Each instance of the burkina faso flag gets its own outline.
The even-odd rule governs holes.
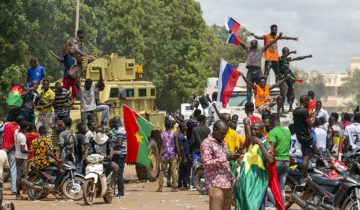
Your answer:
[[[13,87],[9,93],[7,98],[6,102],[8,106],[12,106],[21,107],[23,102],[23,99],[21,95],[23,92],[23,88],[19,86],[13,86]]]
[[[236,210],[245,210],[260,209],[265,194],[268,186],[270,187],[275,199],[276,203],[277,209],[281,210],[285,210],[283,203],[281,195],[277,176],[275,166],[275,158],[272,165],[267,163],[258,144],[251,144],[247,149],[243,161],[239,178],[237,191],[236,192]],[[273,151],[271,145],[263,137],[262,142],[266,150],[273,155]]]
[[[148,138],[154,126],[146,120],[140,116],[126,105],[124,105],[124,122],[125,128],[127,135],[127,150],[126,163],[137,163],[141,164],[150,169],[150,165],[149,150],[148,146],[149,144]]]

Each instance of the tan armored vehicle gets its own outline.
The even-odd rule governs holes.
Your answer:
[[[114,53],[109,56],[105,56],[90,63],[87,68],[86,78],[92,79],[95,84],[99,78],[99,73],[98,69],[102,67],[103,80],[105,84],[105,88],[100,94],[100,101],[104,102],[111,101],[115,103],[110,108],[109,119],[115,116],[120,116],[123,123],[123,106],[124,104],[128,106],[155,126],[149,138],[149,144],[151,164],[151,169],[147,170],[143,165],[136,165],[137,175],[139,179],[146,179],[155,180],[158,172],[159,164],[160,138],[160,129],[165,131],[165,117],[163,113],[159,113],[155,110],[155,106],[154,102],[156,97],[156,90],[152,82],[141,80],[143,74],[142,70],[142,66],[136,64],[134,59],[125,59],[119,58],[117,54]],[[71,110],[70,115],[75,125],[79,123],[81,118],[79,110]],[[97,113],[98,124],[100,125],[101,113]],[[80,107],[80,102],[78,99],[74,102],[76,106]]]

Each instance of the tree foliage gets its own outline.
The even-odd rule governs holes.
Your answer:
[[[360,89],[360,82],[359,84],[360,78],[360,69],[356,68],[355,69],[349,70],[347,72],[347,76],[343,78],[342,79],[343,82],[342,87],[339,88],[339,94],[343,96],[348,96],[355,95],[355,99],[353,103],[346,105],[349,107],[353,108],[360,104],[360,94],[358,90]]]
[[[316,93],[315,96],[315,100],[320,100],[320,98],[326,98],[328,94],[328,91],[325,85],[325,81],[323,77],[318,71],[306,72],[302,70],[297,69],[293,69],[296,78],[302,79],[303,81],[302,83],[298,83],[296,82],[294,87],[296,95],[299,97],[303,95],[307,95],[310,90],[314,91]]]

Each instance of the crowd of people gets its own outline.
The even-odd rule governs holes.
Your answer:
[[[4,159],[9,162],[11,178],[11,191],[16,195],[16,199],[21,199],[20,192],[21,178],[25,178],[26,174],[29,170],[29,165],[33,163],[39,171],[51,165],[50,157],[61,164],[69,153],[74,155],[76,159],[77,173],[84,173],[84,161],[88,154],[99,154],[105,156],[109,161],[104,166],[107,172],[113,171],[112,181],[118,180],[118,197],[124,197],[123,175],[126,153],[126,132],[118,116],[109,120],[109,108],[113,103],[100,101],[100,92],[104,90],[104,85],[101,67],[99,71],[99,80],[95,85],[91,79],[85,78],[88,63],[96,59],[96,57],[86,54],[84,48],[84,31],[78,30],[76,39],[71,37],[65,43],[62,57],[57,56],[51,49],[50,52],[58,61],[64,64],[64,75],[61,82],[56,80],[54,89],[50,88],[50,82],[47,78],[45,68],[39,65],[36,58],[30,58],[30,66],[27,72],[27,84],[13,82],[11,90],[6,100],[9,109],[7,116],[1,119],[1,147]],[[80,99],[81,122],[76,125],[77,131],[73,130],[70,109],[79,109],[73,106],[77,95]],[[102,112],[101,122],[99,126],[95,121],[94,113]],[[59,148],[58,157],[55,153],[55,146]],[[85,77],[84,86],[80,84]]]
[[[207,117],[203,116],[200,110],[196,108],[190,119],[185,121],[181,115],[171,115],[166,122],[166,131],[162,133],[162,148],[160,178],[158,191],[162,192],[165,172],[169,169],[172,181],[171,186],[174,192],[178,186],[182,191],[193,187],[191,168],[194,159],[200,157],[205,170],[204,175],[206,188],[210,198],[210,209],[231,209],[232,199],[236,200],[237,209],[245,208],[250,209],[258,209],[264,201],[264,196],[268,196],[269,205],[276,205],[271,192],[266,193],[266,189],[270,181],[266,170],[260,172],[257,167],[266,168],[273,164],[275,165],[282,201],[285,202],[285,193],[284,189],[289,167],[290,157],[297,157],[302,159],[301,168],[302,175],[301,180],[304,184],[307,172],[308,162],[320,149],[331,151],[335,156],[339,156],[339,147],[343,153],[350,148],[360,147],[360,123],[359,107],[352,113],[342,113],[341,119],[335,111],[329,115],[322,107],[321,101],[314,101],[314,91],[309,91],[308,95],[300,96],[298,107],[293,110],[291,114],[293,121],[288,127],[281,127],[281,116],[276,112],[265,111],[261,113],[261,117],[256,116],[255,105],[251,102],[247,102],[244,109],[246,116],[243,120],[243,129],[239,128],[238,114],[231,115],[227,113],[222,113],[218,109],[215,101],[211,103]],[[254,180],[250,183],[244,175],[254,171]],[[237,173],[239,175],[235,186],[232,180]],[[257,185],[262,186],[260,193],[254,191]],[[212,98],[216,98],[217,92],[214,92]],[[216,115],[220,119],[214,122]],[[236,172],[237,167],[242,170]],[[243,197],[250,194],[252,197]]]
[[[162,192],[166,173],[171,191],[187,190],[195,185],[191,178],[193,161],[200,158],[204,168],[205,185],[210,198],[210,210],[218,209],[229,210],[234,199],[238,208],[259,209],[267,194],[271,203],[278,205],[274,199],[273,192],[266,193],[270,184],[267,168],[271,165],[275,165],[282,201],[285,201],[284,187],[289,167],[289,156],[302,157],[302,182],[306,177],[308,162],[314,153],[321,149],[333,151],[338,155],[339,150],[345,151],[350,147],[360,147],[360,118],[359,107],[352,113],[343,113],[339,123],[339,115],[335,112],[330,115],[322,107],[321,101],[314,101],[315,94],[312,90],[306,95],[300,96],[298,108],[293,109],[294,97],[294,76],[289,67],[289,62],[303,59],[312,55],[293,58],[287,57],[292,53],[297,53],[284,47],[280,59],[277,53],[278,49],[276,43],[278,39],[298,39],[277,35],[277,25],[272,25],[270,34],[259,37],[251,33],[256,39],[265,39],[265,47],[259,48],[256,40],[251,41],[250,46],[240,43],[247,53],[247,76],[242,76],[248,86],[247,102],[244,107],[246,117],[242,119],[242,123],[238,123],[240,114],[221,113],[217,105],[217,92],[213,92],[207,114],[196,109],[190,119],[185,120],[183,116],[174,114],[167,116],[165,123],[166,130],[161,132],[160,169],[158,192]],[[1,130],[2,138],[0,156],[0,173],[8,159],[11,176],[11,191],[16,195],[16,199],[21,199],[21,178],[25,178],[31,162],[39,169],[43,169],[52,164],[51,158],[61,163],[69,152],[75,155],[77,172],[84,173],[84,159],[90,154],[100,154],[110,159],[104,167],[109,171],[114,171],[112,179],[118,181],[118,197],[124,197],[124,183],[123,174],[127,152],[126,143],[126,132],[118,116],[109,120],[109,108],[112,102],[101,102],[99,93],[105,89],[101,69],[99,69],[99,81],[95,84],[88,77],[81,87],[81,79],[86,77],[87,64],[97,58],[84,52],[84,31],[78,30],[77,37],[67,40],[63,50],[63,57],[59,57],[53,51],[49,52],[60,62],[64,64],[63,84],[56,82],[54,91],[50,87],[50,82],[46,77],[45,67],[39,66],[36,58],[31,58],[27,76],[27,85],[13,82],[12,92],[20,96],[22,103],[8,104],[9,111],[7,117],[2,119]],[[70,109],[76,109],[73,105],[77,95],[80,99],[81,122],[76,125],[77,131],[72,128],[73,123],[70,114]],[[286,97],[293,117],[293,123],[287,128],[281,127],[280,118],[286,113],[283,105]],[[266,84],[268,74],[272,67],[276,76],[276,84],[270,86]],[[53,130],[58,135],[59,156],[55,155],[53,144]],[[270,90],[279,86],[281,95],[270,99]],[[94,112],[102,111],[101,122],[98,126],[94,120]],[[265,77],[261,71],[261,57],[265,51]],[[250,102],[252,89],[255,93],[254,103]],[[269,111],[277,103],[276,114]],[[239,175],[235,185],[232,180],[237,173]],[[246,180],[250,173],[254,182]],[[196,102],[196,94],[191,100]],[[216,114],[219,119],[215,122]],[[251,194],[251,197],[243,197]]]

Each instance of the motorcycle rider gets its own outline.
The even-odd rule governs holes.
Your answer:
[[[100,126],[97,131],[95,138],[91,139],[89,139],[89,150],[88,154],[98,154],[104,156],[107,160],[104,161],[103,164],[105,171],[106,175],[107,175],[111,172],[113,172],[110,182],[110,186],[113,186],[113,182],[114,182],[119,170],[119,167],[115,162],[111,161],[113,156],[113,152],[112,139],[108,137],[105,133],[104,127]]]

